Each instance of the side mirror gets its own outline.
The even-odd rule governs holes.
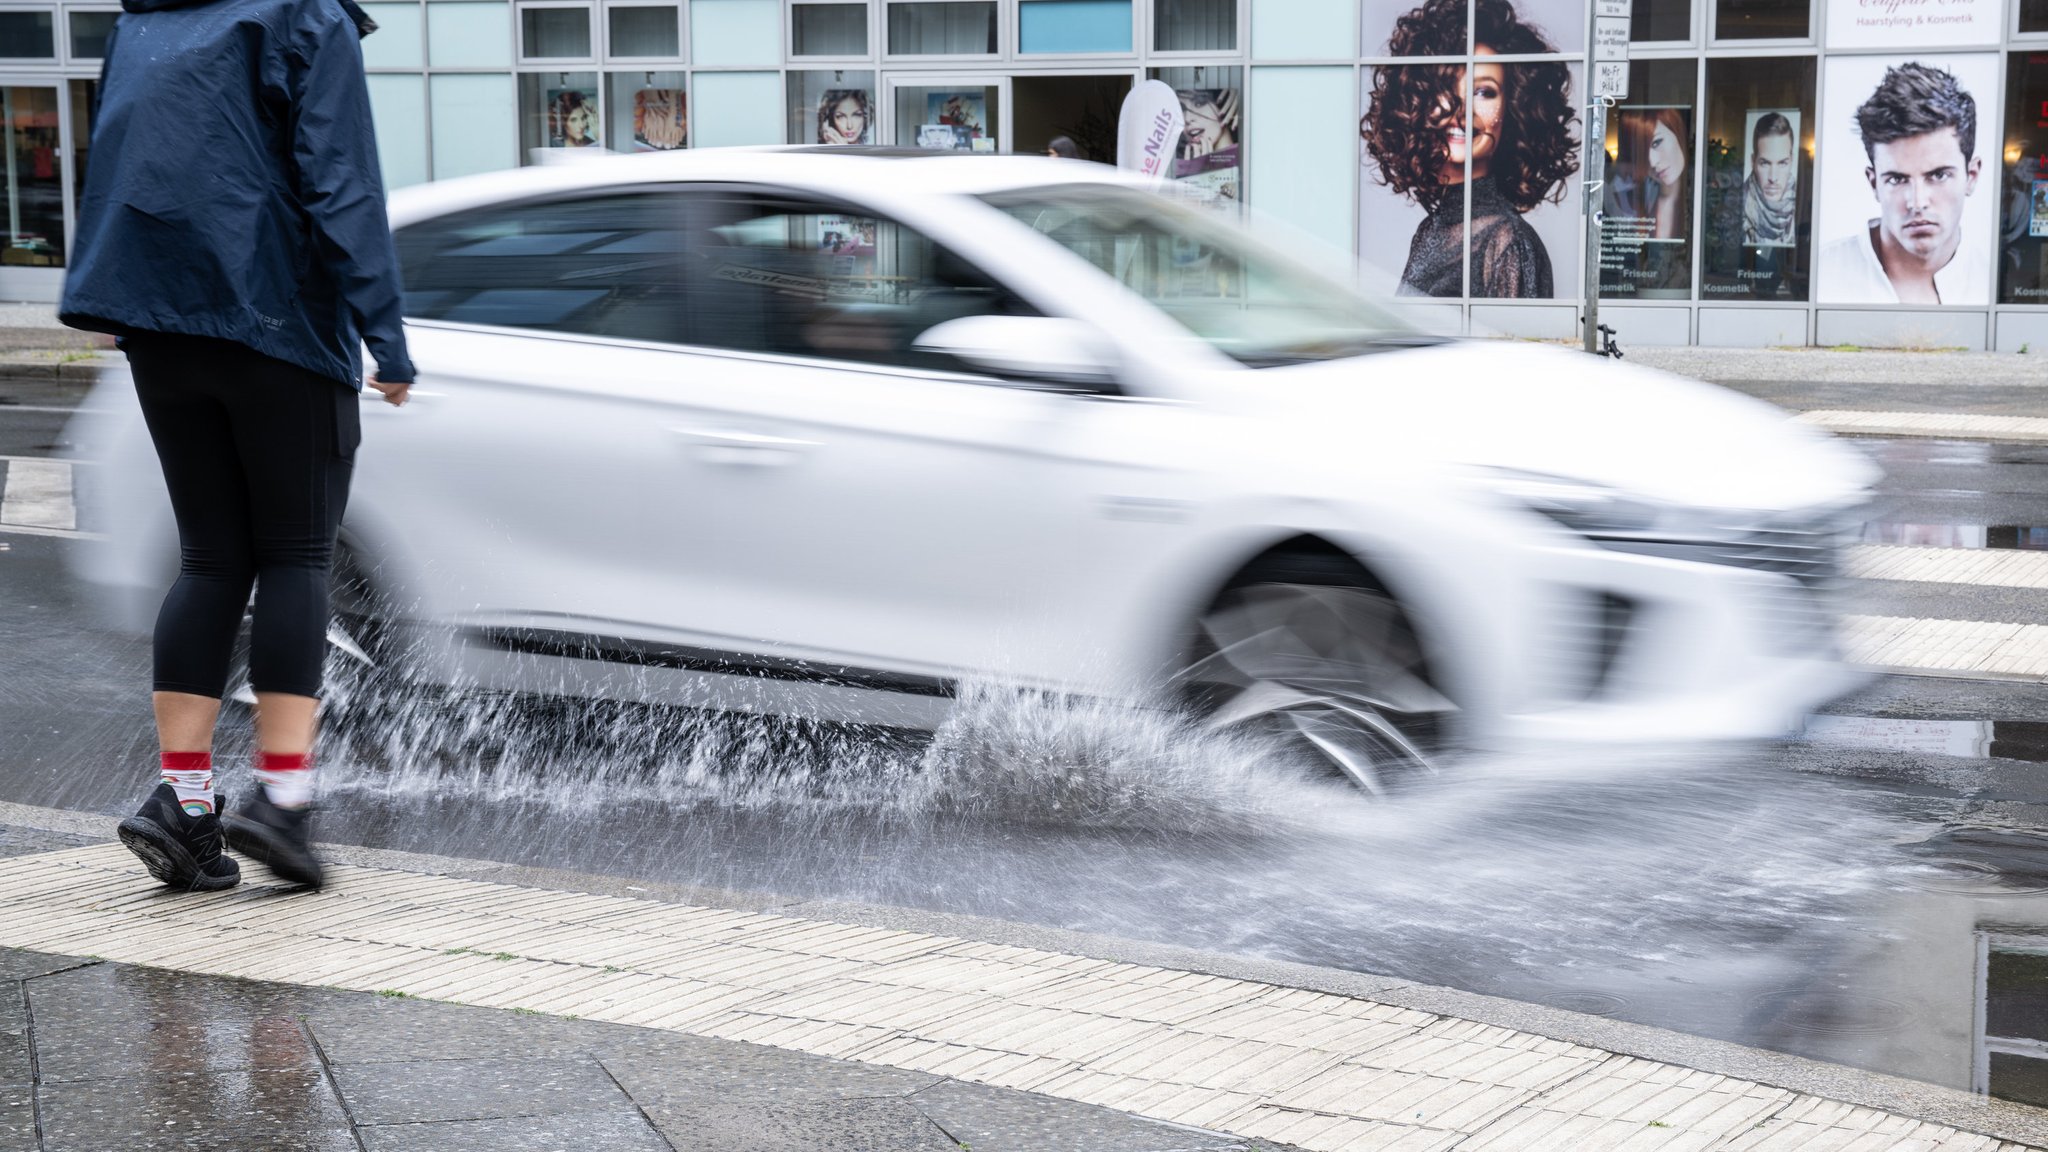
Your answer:
[[[1073,319],[987,315],[965,317],[943,322],[922,333],[913,344],[918,351],[946,354],[973,369],[1011,380],[1049,384],[1091,391],[1111,391],[1115,389],[1114,357],[1104,339],[1088,325]]]

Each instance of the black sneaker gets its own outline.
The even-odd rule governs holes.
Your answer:
[[[120,841],[144,863],[151,875],[167,886],[186,891],[212,891],[233,887],[241,879],[237,864],[223,854],[222,822],[214,813],[192,816],[183,810],[171,785],[161,782],[135,815],[121,822],[117,830]]]
[[[266,790],[258,783],[236,811],[224,813],[221,822],[228,844],[232,849],[265,865],[282,880],[318,890],[325,881],[322,866],[310,851],[309,830],[312,806],[294,809],[280,807],[269,800]]]

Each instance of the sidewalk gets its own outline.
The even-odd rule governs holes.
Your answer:
[[[687,902],[615,881],[360,849],[333,848],[335,886],[320,894],[284,892],[254,867],[241,888],[215,895],[166,893],[103,835],[108,818],[3,804],[0,947],[0,974],[24,991],[0,1016],[0,1148],[353,1148],[563,1148],[1039,1152],[1143,1152],[1227,1148],[1492,1152],[1631,1150],[2007,1152],[2048,1144],[2048,1112],[1870,1073],[1624,1023],[1362,974],[1220,956],[961,917],[852,906],[779,907],[759,895],[695,892]]]

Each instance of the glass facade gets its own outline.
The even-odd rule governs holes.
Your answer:
[[[1081,157],[1112,160],[1121,102],[1147,80],[1173,91],[1185,126],[1171,173],[1189,193],[1230,211],[1245,203],[1356,255],[1361,283],[1443,330],[1574,339],[1589,276],[1623,341],[1737,344],[1918,342],[2014,349],[2048,342],[2048,0],[1948,0],[1937,12],[1833,0],[1632,0],[1629,84],[1605,113],[1606,180],[1588,203],[1584,175],[1588,0],[365,0],[381,30],[363,43],[387,184],[396,186],[543,161],[551,150],[659,151],[730,144],[860,144],[1039,153],[1063,137]],[[90,91],[119,9],[108,1],[13,3],[0,13],[9,239],[0,254],[0,294],[54,298],[88,150]],[[1900,136],[1898,109],[1952,109],[1936,132]],[[1597,228],[1597,267],[1587,267],[1587,227]]]

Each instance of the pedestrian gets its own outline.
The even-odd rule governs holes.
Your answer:
[[[126,0],[105,51],[88,167],[59,317],[71,326],[116,334],[131,367],[138,398],[164,474],[180,538],[181,566],[154,628],[154,705],[162,781],[118,835],[159,881],[179,889],[224,889],[240,879],[223,843],[291,882],[318,888],[324,876],[308,840],[313,793],[312,755],[329,609],[331,560],[360,436],[361,346],[367,342],[377,366],[369,381],[391,405],[405,404],[414,375],[401,326],[401,291],[384,202],[359,39],[376,27],[351,0]],[[249,676],[256,694],[256,787],[223,816],[213,787],[212,742],[232,649],[255,588]]]
[[[1055,136],[1049,143],[1046,149],[1046,155],[1051,158],[1060,158],[1075,159],[1079,158],[1079,150],[1076,144],[1069,136]]]

